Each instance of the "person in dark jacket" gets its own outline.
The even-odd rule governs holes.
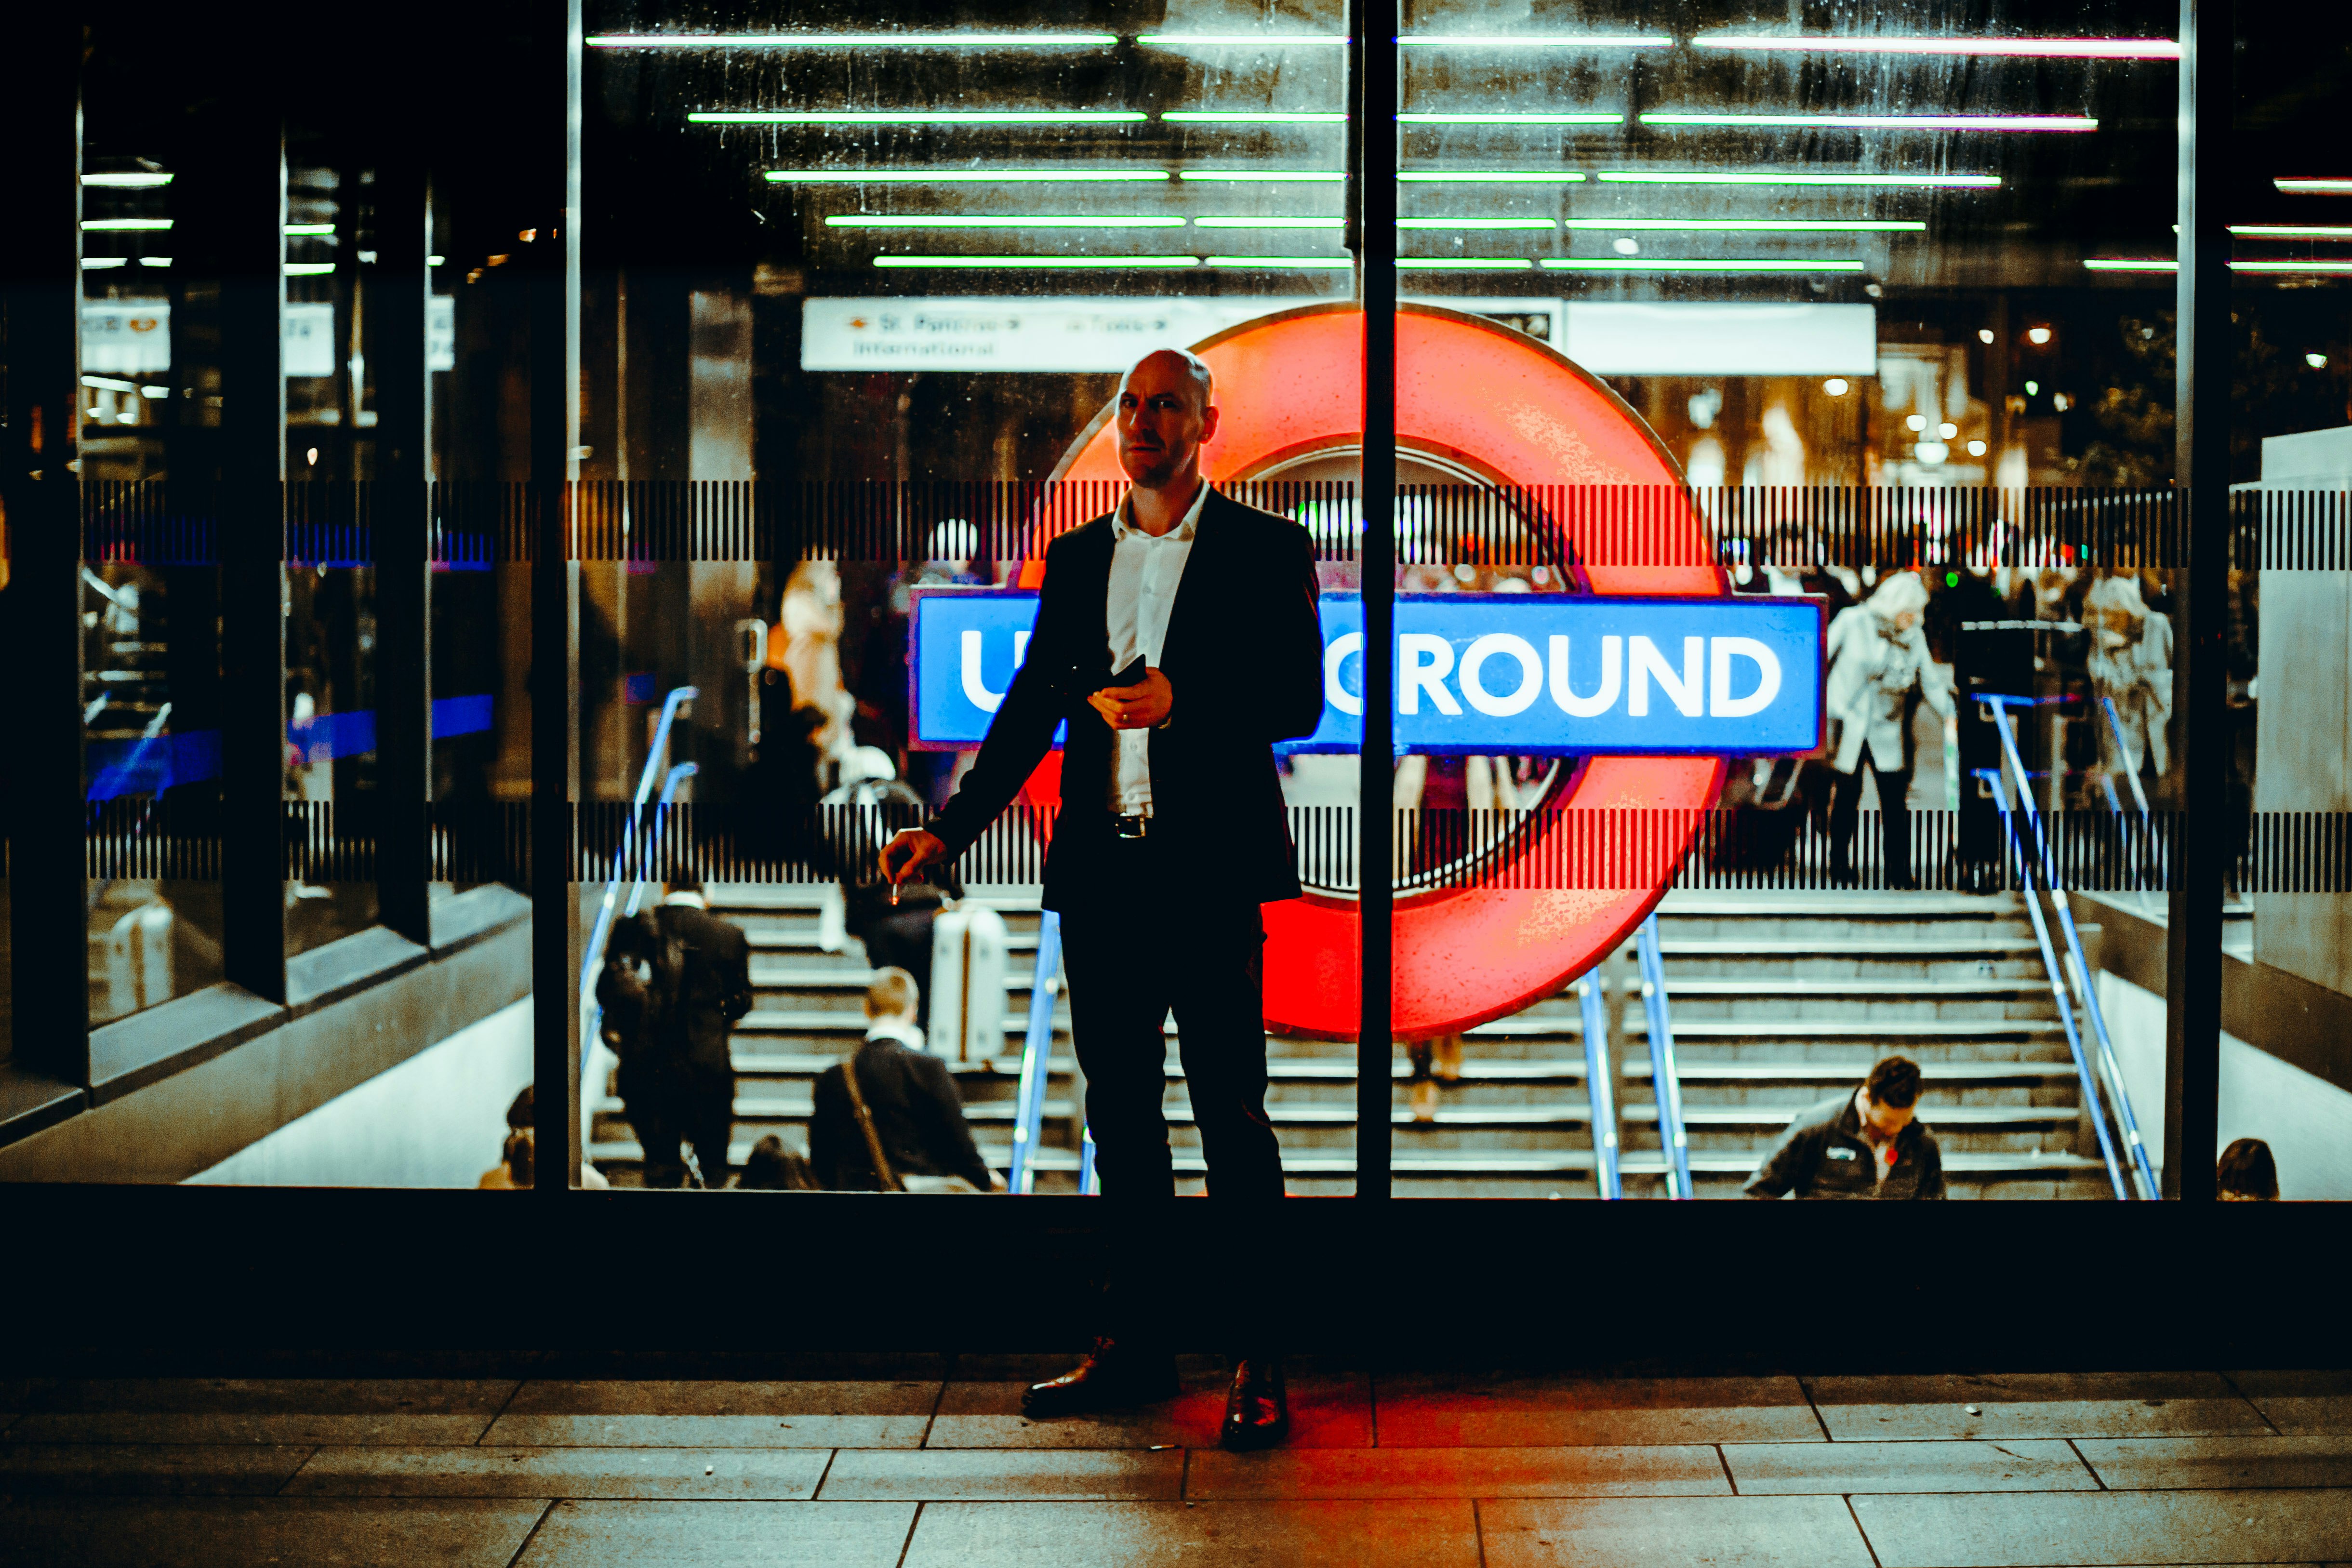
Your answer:
[[[822,1186],[829,1190],[872,1191],[887,1189],[875,1168],[845,1076],[851,1072],[894,1176],[960,1176],[983,1193],[1000,1187],[997,1179],[981,1157],[965,1120],[959,1093],[945,1063],[921,1050],[922,1037],[915,1026],[917,994],[914,980],[904,970],[887,966],[877,972],[868,986],[866,1007],[870,1026],[864,1040],[846,1059],[825,1069],[816,1081],[809,1131],[810,1162]]]
[[[1902,1057],[1887,1057],[1874,1065],[1864,1084],[1852,1093],[1832,1098],[1797,1116],[1743,1189],[1750,1198],[1773,1199],[1792,1193],[1799,1198],[1943,1199],[1946,1195],[1938,1143],[1929,1128],[1915,1117],[1922,1074],[1917,1065]]]
[[[715,1190],[727,1184],[735,1083],[730,1041],[732,1026],[751,1009],[748,939],[739,928],[709,912],[698,879],[673,881],[662,905],[615,926],[607,946],[606,980],[599,980],[599,1000],[606,1006],[607,1036],[620,1059],[617,1079],[625,1110],[643,1152],[643,1180],[647,1187],[680,1187],[688,1177],[680,1144],[692,1145],[703,1186]],[[613,991],[612,976],[633,972],[640,975],[655,999],[642,1016]]]

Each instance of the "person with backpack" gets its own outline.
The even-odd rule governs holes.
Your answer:
[[[595,993],[604,1012],[603,1037],[619,1059],[618,1088],[643,1153],[643,1182],[647,1188],[686,1185],[688,1173],[680,1145],[692,1146],[699,1185],[715,1190],[727,1184],[735,1084],[730,1041],[732,1026],[751,1009],[748,940],[740,930],[709,912],[698,879],[690,876],[671,883],[662,904],[614,925]]]
[[[984,1193],[1005,1190],[1003,1182],[986,1165],[972,1138],[952,1076],[942,1060],[926,1053],[916,1022],[916,983],[905,970],[884,966],[870,981],[865,1005],[869,1026],[864,1040],[843,1061],[825,1069],[816,1081],[809,1130],[810,1163],[821,1185],[829,1190]]]

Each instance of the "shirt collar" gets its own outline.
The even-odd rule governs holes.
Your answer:
[[[1199,521],[1211,492],[1211,487],[1204,478],[1201,482],[1187,510],[1176,528],[1160,538],[1180,540],[1189,542],[1194,539]],[[1113,525],[1115,540],[1124,540],[1131,536],[1151,538],[1134,526],[1130,520],[1132,486],[1114,514]]]
[[[689,891],[669,892],[662,900],[664,907],[685,907],[708,910],[708,902],[704,895]]]
[[[919,1030],[910,1022],[884,1018],[870,1021],[865,1038],[868,1041],[883,1039],[893,1041],[909,1049],[919,1051],[925,1049],[927,1042]]]

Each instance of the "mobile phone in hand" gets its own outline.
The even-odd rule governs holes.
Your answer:
[[[1129,688],[1142,683],[1148,673],[1148,667],[1144,658],[1139,655],[1128,667],[1110,677],[1106,686],[1110,689]]]

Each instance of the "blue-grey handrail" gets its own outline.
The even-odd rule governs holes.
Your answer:
[[[1590,1118],[1595,1158],[1595,1175],[1601,1198],[1614,1201],[1622,1196],[1614,1101],[1612,1060],[1609,1044],[1605,1010],[1598,973],[1590,972],[1577,982],[1582,1019]]]
[[[1053,1039],[1052,1023],[1056,994],[1061,946],[1057,913],[1050,910],[1041,910],[1037,949],[1024,1045],[1008,1184],[1015,1195],[1034,1193],[1036,1169],[1034,1156],[1040,1145]]]
[[[1695,1198],[1686,1131],[1684,1121],[1667,988],[1664,973],[1655,912],[1651,913],[1638,930],[1636,942],[1642,978],[1643,996],[1647,1020],[1653,1085],[1660,1140],[1668,1160],[1668,1196],[1675,1201]]]
[[[1085,1195],[1099,1195],[1095,1142],[1092,1137],[1090,1126],[1084,1126],[1081,1134],[1080,1193]]]
[[[2020,858],[2025,902],[2043,955],[2054,995],[2116,1198],[2121,1202],[2129,1195],[2107,1127],[2092,1066],[2085,1057],[2069,994],[2070,982],[2080,990],[2094,1032],[2102,1068],[2116,1093],[2118,1121],[2123,1129],[2137,1186],[2142,1198],[2154,1197],[2157,1188],[2069,905],[2042,827],[2003,697],[1981,696],[1978,699],[1990,710],[2012,777],[2020,809],[2008,814],[2011,837]],[[2050,893],[2074,969],[2071,977],[2053,947],[2034,884],[2037,865]],[[2025,827],[2021,833],[2016,824],[2021,816]]]
[[[100,773],[100,784],[112,778],[135,779],[148,754],[158,744],[173,710],[173,702],[163,703],[144,729],[129,757],[122,763]],[[86,896],[85,916],[94,910],[110,890],[118,879],[110,878],[92,882]],[[142,818],[133,824],[131,835],[133,841],[145,830],[147,821]],[[106,699],[101,697],[99,704],[102,706]]]
[[[583,1074],[590,1061],[601,1020],[601,1008],[593,1002],[593,979],[603,963],[604,949],[614,922],[621,882],[634,868],[637,873],[637,889],[641,895],[644,881],[642,858],[638,851],[639,829],[648,799],[654,795],[675,721],[683,706],[699,695],[697,687],[680,686],[668,692],[632,802],[632,810],[621,857],[602,897],[597,919],[584,952],[580,979],[582,996],[580,1058]],[[680,778],[692,775],[693,764],[687,764],[684,774],[673,768],[661,797],[667,806]],[[633,898],[629,910],[634,914],[637,901]],[[583,1103],[587,1093],[583,1081]]]

